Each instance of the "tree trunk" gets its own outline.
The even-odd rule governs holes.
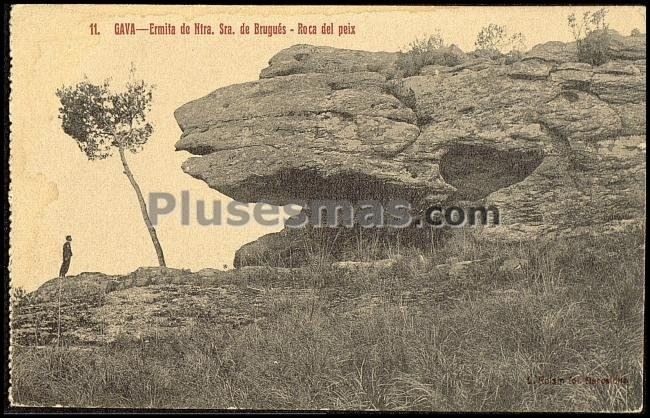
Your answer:
[[[57,331],[57,347],[59,347],[61,342],[61,284],[64,278],[60,277],[58,279],[58,310]]]
[[[141,190],[128,166],[123,148],[119,146],[119,152],[122,164],[124,168],[124,173],[127,177],[136,193],[143,218],[149,232],[153,244],[158,258],[159,266],[166,267],[163,251],[160,243],[157,237],[156,231],[150,220],[145,202]]]

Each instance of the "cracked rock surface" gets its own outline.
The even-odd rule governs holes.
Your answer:
[[[225,87],[180,107],[174,114],[183,133],[175,148],[195,154],[182,165],[185,172],[237,200],[245,202],[269,201],[280,206],[295,199],[408,199],[415,207],[469,201],[498,205],[502,223],[488,232],[517,239],[552,234],[574,234],[615,229],[645,217],[645,95],[646,91],[645,36],[627,37],[615,35],[610,47],[613,60],[599,67],[577,62],[574,44],[551,42],[536,46],[514,64],[467,55],[464,62],[454,67],[426,66],[417,75],[403,79],[396,65],[400,53],[355,51],[305,45],[293,46],[274,55],[258,81]]]

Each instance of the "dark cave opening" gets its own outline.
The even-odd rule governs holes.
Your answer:
[[[285,169],[272,176],[263,176],[250,178],[245,192],[241,190],[233,196],[236,200],[254,202],[259,200],[259,196],[280,196],[275,199],[270,199],[271,204],[283,205],[290,201],[337,200],[346,200],[350,202],[356,202],[362,200],[375,200],[385,202],[401,199],[413,202],[426,191],[424,187],[407,188],[400,184],[396,184],[356,171],[347,171],[325,176],[316,170],[304,169]]]
[[[441,174],[445,181],[458,189],[450,200],[465,200],[474,201],[482,199],[491,193],[522,181],[534,171],[541,163],[543,159],[543,151],[504,151],[484,146],[474,145],[453,145],[441,160],[440,165]]]
[[[254,265],[260,260],[249,260],[250,257],[272,259],[272,264],[284,267],[296,267],[308,262],[309,258],[305,252],[307,247],[324,248],[331,260],[351,260],[362,261],[389,258],[397,250],[408,253],[412,249],[430,251],[444,245],[451,233],[450,228],[419,227],[416,223],[410,227],[400,229],[388,228],[363,229],[357,225],[352,228],[309,228],[297,230],[285,230],[278,234],[278,242],[274,242],[276,236],[267,238],[261,247],[238,252],[237,266]],[[345,200],[353,203],[362,200],[376,200],[382,202],[400,198],[415,203],[427,192],[426,188],[406,188],[357,171],[347,171],[324,176],[318,170],[306,169],[286,169],[271,177],[261,176],[254,181],[250,181],[244,197],[252,201],[261,195],[273,195],[282,196],[273,203],[283,205],[288,201]],[[501,151],[490,147],[473,145],[453,145],[440,162],[441,174],[445,181],[458,189],[453,195],[448,198],[448,202],[477,201],[498,190],[522,181],[538,167],[543,159],[542,151]],[[357,253],[360,247],[366,248],[363,253]],[[273,248],[265,248],[272,244]]]

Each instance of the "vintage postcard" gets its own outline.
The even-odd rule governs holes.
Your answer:
[[[425,6],[306,6],[14,5],[9,11],[10,78],[9,195],[10,361],[9,402],[14,411],[25,407],[226,410],[359,410],[481,412],[641,411],[644,404],[644,284],[646,193],[646,6],[487,7]]]

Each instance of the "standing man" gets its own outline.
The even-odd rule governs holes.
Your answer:
[[[72,255],[71,246],[72,237],[69,234],[66,238],[66,241],[63,246],[63,261],[60,270],[59,278],[64,278],[69,268]]]

